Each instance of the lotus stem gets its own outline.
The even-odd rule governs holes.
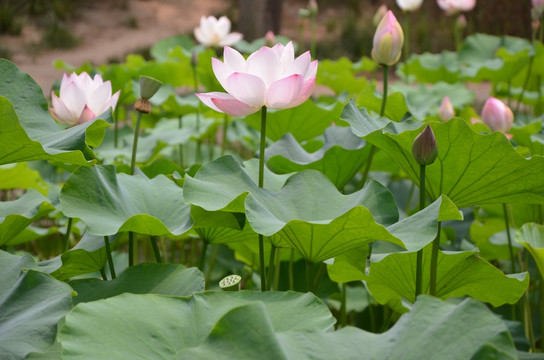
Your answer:
[[[415,296],[415,298],[422,293],[422,287],[423,265],[423,249],[417,250],[416,269]],[[425,207],[425,165],[420,165],[420,177],[419,206],[419,211],[423,210]]]
[[[261,126],[260,141],[259,164],[259,173],[258,184],[259,188],[264,188],[264,167],[265,155],[266,133],[266,127],[267,109],[265,105],[261,109]],[[261,287],[261,291],[266,291],[267,287],[266,286],[265,263],[264,254],[264,239],[263,235],[259,234],[259,253],[260,265]]]
[[[291,249],[291,254],[289,262],[288,272],[289,278],[289,290],[294,290],[294,279],[293,272],[294,254],[294,248]]]
[[[130,174],[133,175],[135,170],[136,161],[136,157],[138,142],[140,127],[142,115],[142,112],[138,111],[137,113],[136,126],[134,130],[134,136],[132,153],[131,164],[131,170]]]
[[[107,281],[107,275],[106,277],[105,267],[102,267],[100,270],[100,272],[101,276],[104,281]]]
[[[179,144],[178,146],[179,164],[182,169],[184,168],[183,151],[183,144]],[[178,128],[181,129],[182,129],[182,117],[181,115],[178,119]]]
[[[218,257],[219,251],[219,245],[212,245],[211,247],[210,258],[207,271],[206,272],[205,279],[205,283],[206,289],[208,288],[210,283],[213,270],[214,267]]]
[[[310,16],[311,36],[311,54],[313,54],[314,58],[316,55],[316,34],[317,30],[316,21],[316,15],[312,15],[313,16]]]
[[[530,56],[528,68],[527,72],[520,95],[518,98],[516,108],[514,113],[517,115],[519,111],[523,97],[525,93],[530,78],[532,74],[532,70],[536,51],[535,42],[536,44],[536,30],[533,29],[532,34],[532,52]]]
[[[341,296],[340,317],[340,327],[343,328],[346,326],[347,322],[346,304],[347,296],[346,291],[347,293],[347,284],[342,282],[341,287]]]
[[[196,130],[198,138],[197,139],[196,158],[196,162],[200,164],[201,158],[201,151],[200,128],[200,103],[199,103],[196,110]],[[197,69],[197,64],[194,62],[192,62],[194,89],[195,93],[198,92],[198,85],[199,85]]]
[[[438,229],[437,234],[432,244],[431,262],[430,264],[431,268],[430,275],[430,296],[436,296],[437,292],[437,267],[439,250],[441,230],[441,222],[438,222]]]
[[[380,113],[380,116],[384,116],[387,99],[388,91],[388,66],[386,65],[382,65],[383,67],[383,95]]]
[[[128,232],[128,243],[129,241],[128,257],[129,267],[132,267],[134,264],[134,235],[132,231]]]
[[[116,108],[114,112],[115,116],[114,117],[114,148],[117,148],[118,146],[118,126],[119,128],[118,121],[118,111],[119,107],[116,107]]]
[[[268,288],[273,291],[273,282],[275,266],[275,259],[276,251],[277,247],[273,244],[272,243],[270,253],[268,271],[267,280]]]
[[[306,271],[307,289],[308,291],[314,293],[313,280],[313,263],[309,261],[306,261]]]
[[[281,266],[281,260],[280,256],[281,248],[277,246],[276,251],[276,259],[274,275],[273,288],[274,291],[277,291],[279,282]]]
[[[159,249],[156,236],[150,236],[150,241],[155,255],[156,261],[157,263],[161,263],[163,262],[162,259]]]
[[[201,272],[204,272],[205,263],[207,251],[209,243],[206,239],[203,239],[202,249],[201,252],[199,261],[198,268]]]
[[[109,238],[108,236],[104,236],[104,238],[106,250],[107,259],[109,264],[110,273],[112,280],[115,279],[116,279],[116,275],[113,261],[111,251],[110,245]]]
[[[67,229],[64,238],[64,251],[62,252],[66,252],[69,248],[70,237],[73,220],[73,218],[68,218]]]
[[[222,144],[221,145],[221,156],[225,155],[226,149],[227,138],[228,120],[228,116],[225,112],[223,122],[223,124]]]
[[[326,264],[323,262],[321,262],[317,275],[315,277],[313,287],[316,291],[319,287],[319,284],[325,272],[326,268]]]
[[[508,213],[507,208],[507,204],[503,202],[503,208],[504,218],[506,230],[507,237],[509,250],[511,265],[511,272],[514,273],[516,272],[515,261],[515,257],[514,255],[512,241],[510,232],[509,227]]]
[[[409,83],[409,67],[408,60],[410,53],[410,20],[411,12],[407,12],[405,13],[404,22],[404,52],[403,56],[404,60],[404,75],[405,75],[404,79],[406,83]]]

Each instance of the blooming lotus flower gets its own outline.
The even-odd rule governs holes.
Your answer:
[[[51,93],[53,107],[49,109],[53,117],[60,122],[75,125],[90,121],[110,108],[115,109],[120,93],[118,90],[112,97],[112,89],[110,81],[103,81],[101,75],[97,74],[92,79],[85,71],[79,75],[72,73],[69,77],[64,73],[61,83],[58,98],[54,92]]]
[[[396,63],[400,58],[403,46],[404,38],[402,29],[395,17],[392,11],[389,10],[381,20],[377,28],[373,41],[372,57],[374,61],[378,62],[380,64],[390,66]]]
[[[231,28],[231,22],[227,17],[223,16],[218,19],[213,16],[206,17],[202,16],[200,20],[200,26],[194,29],[194,34],[197,41],[203,45],[211,47],[229,46],[234,44],[242,39],[242,34],[237,32],[229,33]]]
[[[439,117],[440,117],[442,121],[447,121],[451,119],[451,118],[455,116],[455,111],[453,106],[448,96],[445,96],[443,100],[439,109]]]
[[[397,5],[404,11],[413,11],[417,10],[421,7],[423,0],[396,0]]]
[[[263,47],[249,56],[247,60],[237,51],[229,47],[224,47],[224,63],[212,57],[212,67],[216,77],[227,93],[217,92],[196,94],[204,104],[217,111],[234,116],[245,116],[256,112],[264,106],[274,109],[284,109],[297,106],[309,98],[315,87],[318,60],[312,62],[310,52],[306,52],[295,59],[293,46],[290,41],[287,45],[279,43],[272,47]]]
[[[476,4],[476,0],[436,0],[440,8],[445,11],[447,15],[455,14],[455,13],[463,11],[469,11],[474,8]]]
[[[513,114],[510,108],[500,100],[496,98],[489,98],[484,105],[481,116],[482,116],[482,121],[493,131],[499,131],[505,133],[509,131],[512,125],[514,118]]]

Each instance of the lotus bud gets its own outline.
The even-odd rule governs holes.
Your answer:
[[[416,137],[413,143],[412,149],[412,153],[416,161],[420,165],[428,165],[432,164],[435,160],[437,156],[437,145],[435,136],[430,126],[428,124],[425,129]]]
[[[382,65],[390,66],[395,64],[400,58],[403,46],[404,37],[402,29],[391,10],[387,11],[386,15],[381,20],[376,31],[373,42],[372,56],[373,60]]]
[[[493,131],[499,131],[505,133],[509,131],[513,123],[514,116],[510,108],[500,100],[496,98],[491,98],[486,101],[482,110],[482,121]]]
[[[417,10],[421,7],[423,0],[396,0],[397,5],[404,11],[413,11]]]
[[[265,45],[269,47],[273,47],[277,42],[276,41],[275,35],[272,31],[268,31],[265,35],[264,40],[265,38]]]
[[[466,28],[467,24],[467,22],[466,18],[462,13],[457,19],[455,23],[455,27],[462,30]]]
[[[384,4],[380,6],[373,17],[373,25],[377,27],[380,22],[387,12],[388,10],[387,6]]]
[[[162,85],[162,82],[158,80],[148,76],[142,76],[144,75],[140,76],[140,95],[142,98],[149,99],[157,92]]]
[[[309,16],[312,17],[316,16],[318,12],[318,5],[316,1],[317,0],[309,0],[307,8],[309,12]]]
[[[229,275],[221,280],[219,284],[220,288],[224,291],[238,291],[240,290],[240,286],[241,278],[239,275]]]
[[[439,109],[439,116],[442,121],[447,121],[451,119],[451,118],[455,116],[455,111],[453,106],[448,96],[445,96],[443,100]]]

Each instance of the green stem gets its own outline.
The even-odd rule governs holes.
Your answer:
[[[538,212],[539,224],[543,225],[543,216],[542,205],[540,204],[537,205]]]
[[[319,284],[325,272],[326,268],[326,264],[323,262],[321,262],[317,275],[315,277],[313,287],[316,291],[319,287]]]
[[[383,94],[381,108],[380,112],[380,116],[384,116],[387,99],[388,89],[388,66],[386,65],[382,65],[383,67]]]
[[[73,218],[68,218],[67,228],[66,233],[64,237],[64,251],[62,252],[66,252],[69,248],[70,237],[73,220]]]
[[[114,148],[117,148],[118,146],[118,126],[119,128],[118,121],[118,111],[119,107],[116,107],[116,108],[114,112],[115,116],[114,117]]]
[[[196,110],[196,125],[197,139],[196,159],[196,163],[200,163],[201,159],[201,150],[200,129],[200,101],[199,103]],[[194,89],[195,93],[198,92],[198,86],[199,82],[198,79],[197,66],[198,65],[194,64],[192,65],[193,75]]]
[[[518,114],[521,103],[526,90],[528,85],[529,80],[532,74],[532,70],[536,51],[535,45],[536,39],[535,41],[536,32],[537,31],[533,30],[532,35],[532,52],[530,56],[528,68],[527,72],[520,95],[518,98],[516,108],[514,114]]]
[[[206,255],[208,247],[209,244],[207,240],[203,239],[202,249],[201,252],[199,261],[198,268],[201,272],[204,272],[205,261],[206,259]]]
[[[347,322],[346,304],[347,298],[347,294],[346,296],[347,290],[347,284],[342,282],[341,287],[341,296],[340,317],[340,327],[343,328],[346,326]]]
[[[182,169],[184,168],[183,153],[183,144],[179,144],[178,146],[179,164]],[[182,117],[181,115],[178,119],[178,128],[181,129],[182,129]]]
[[[157,264],[158,263],[162,263],[162,260],[158,245],[156,236],[150,236],[150,240],[155,256]]]
[[[416,269],[415,297],[415,298],[422,293],[422,287],[423,265],[423,249],[417,250]],[[420,165],[420,176],[419,181],[420,179],[419,204],[419,211],[423,210],[425,207],[425,165]]]
[[[223,127],[222,141],[221,148],[221,156],[225,155],[226,149],[227,138],[228,120],[228,116],[226,113],[224,114]]]
[[[507,83],[507,104],[510,108],[511,106],[512,95],[511,92],[511,79],[509,79]]]
[[[294,290],[294,279],[293,272],[294,254],[294,248],[291,249],[291,254],[289,262],[288,270],[289,286],[289,290]]]
[[[406,214],[409,214],[410,210],[410,206],[412,201],[412,197],[415,189],[415,184],[416,183],[412,182],[408,195],[407,201],[405,209]]]
[[[527,338],[528,338],[531,345],[531,352],[535,352],[536,349],[534,332],[533,330],[532,315],[530,303],[529,299],[528,290],[526,290],[524,296],[524,311],[525,317],[524,321],[525,325],[525,331]]]
[[[197,255],[198,239],[194,238],[192,239],[191,240],[191,246],[190,253],[189,266],[193,266],[198,263],[196,259]]]
[[[264,188],[264,168],[265,156],[266,134],[266,127],[267,109],[265,105],[261,109],[261,126],[260,141],[259,164],[259,173],[258,184],[259,188]],[[266,286],[265,263],[264,256],[264,239],[263,235],[259,234],[259,251],[260,265],[261,287],[261,291],[266,291],[267,287]]]
[[[309,261],[306,261],[306,274],[307,286],[307,290],[310,292],[314,292],[313,283],[313,263]]]
[[[368,178],[368,176],[373,159],[375,153],[377,149],[374,145],[372,145],[371,144],[370,151],[366,164],[361,181],[359,184],[358,189],[362,189],[364,186]]]
[[[207,270],[205,279],[206,289],[209,287],[210,282],[213,270],[219,254],[219,245],[212,245],[211,248],[210,259]]]
[[[437,262],[438,258],[440,241],[441,229],[441,221],[438,224],[438,231],[436,237],[433,241],[432,245],[432,249],[430,265],[431,266],[430,277],[430,296],[436,296],[437,276]]]
[[[509,224],[507,207],[506,203],[503,203],[503,208],[504,218],[506,230],[507,237],[511,264],[511,273],[515,273],[516,271],[515,262],[515,258],[513,250],[511,235],[509,229]]]
[[[273,287],[273,291],[277,291],[279,282],[281,266],[281,260],[280,253],[281,249],[279,246],[276,251],[276,259],[274,275]]]
[[[129,267],[132,267],[134,264],[134,236],[133,232],[128,232],[128,243],[129,241],[128,257]]]
[[[272,290],[273,284],[273,279],[274,273],[275,267],[274,269],[275,263],[275,259],[276,251],[277,247],[272,244],[270,253],[268,270],[267,281],[268,287],[271,291]]]
[[[317,30],[316,23],[316,16],[314,15],[310,17],[311,29],[311,53],[315,58],[316,54],[316,34]]]
[[[406,83],[409,83],[409,67],[408,60],[410,53],[410,20],[411,12],[407,12],[406,14],[405,12],[404,23],[404,52],[403,56],[404,62],[404,73],[405,77],[404,79]]]
[[[112,280],[115,279],[116,279],[116,275],[114,267],[113,259],[112,258],[110,245],[109,238],[108,236],[104,236],[104,239],[106,250],[107,259],[109,264],[110,273]]]
[[[541,87],[542,77],[539,75],[538,74],[537,81],[537,92],[538,94],[537,103],[535,106],[533,111],[536,116],[540,116],[541,115],[543,110],[542,107],[542,91]]]
[[[136,162],[136,157],[138,142],[140,127],[142,115],[142,112],[138,111],[137,114],[136,126],[134,130],[134,136],[132,152],[131,164],[130,173],[132,175],[134,174]]]
[[[105,269],[103,266],[100,270],[100,272],[101,276],[104,281],[107,281],[107,277],[106,274]]]

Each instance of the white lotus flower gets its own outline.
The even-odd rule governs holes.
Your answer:
[[[200,26],[194,29],[194,34],[197,41],[203,45],[211,47],[218,47],[229,46],[234,44],[242,39],[242,34],[237,32],[229,33],[231,28],[231,22],[227,17],[223,16],[218,19],[213,16],[207,16],[209,17],[202,16],[200,20]]]
[[[53,117],[60,122],[75,125],[90,121],[110,108],[114,110],[120,94],[120,90],[112,95],[112,89],[110,81],[104,82],[100,74],[95,75],[93,79],[85,72],[78,75],[74,72],[68,77],[65,73],[61,82],[59,95],[58,98],[54,92],[51,93],[53,107],[49,109]]]
[[[417,10],[421,7],[423,0],[396,0],[397,5],[404,11],[413,11]]]
[[[445,11],[447,15],[454,14],[458,12],[470,11],[474,8],[476,4],[476,0],[436,0],[440,8]]]

